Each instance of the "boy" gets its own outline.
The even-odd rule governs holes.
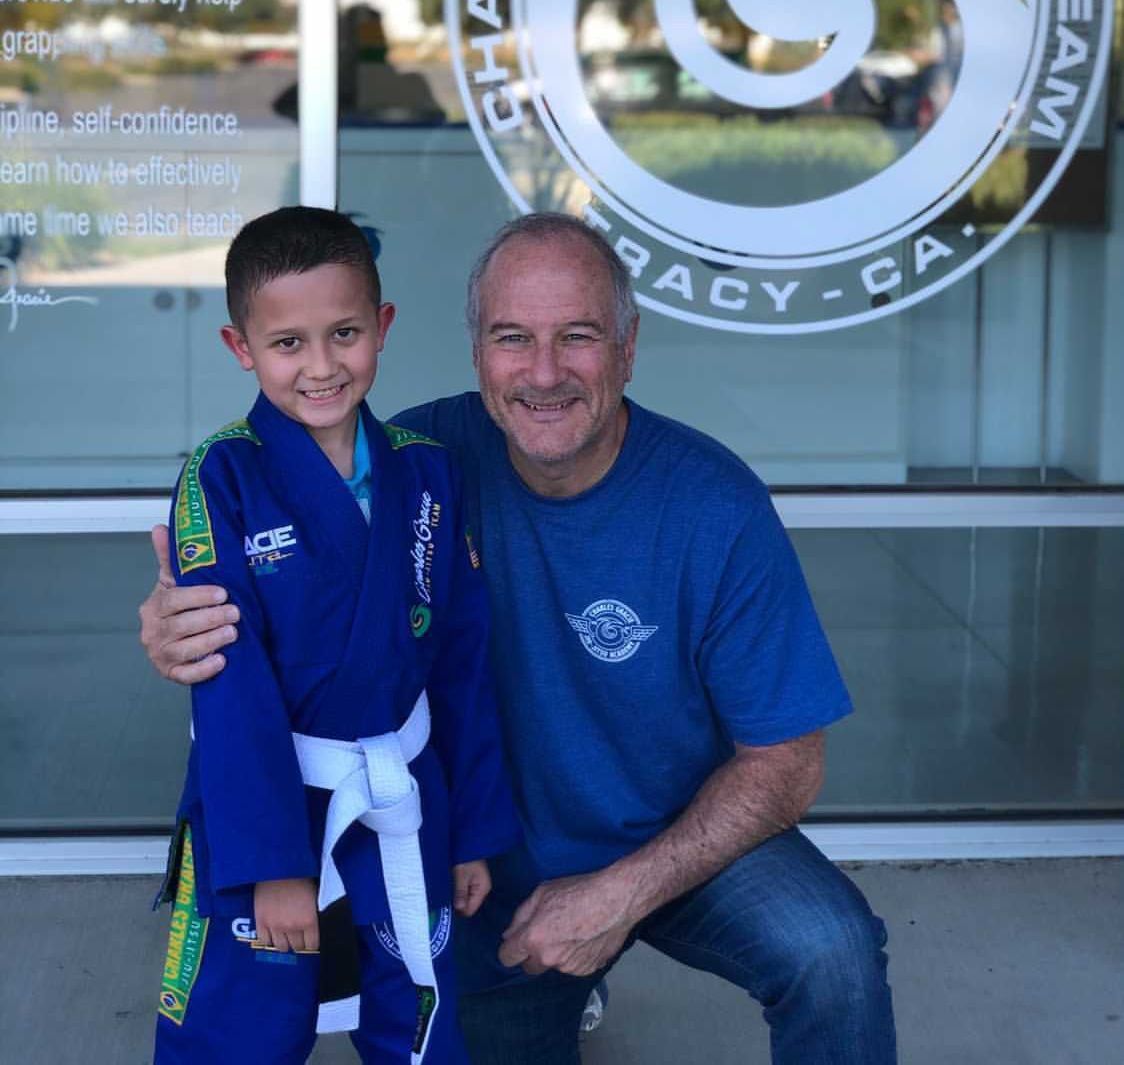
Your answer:
[[[256,373],[262,391],[249,415],[206,439],[183,467],[173,508],[178,583],[222,583],[241,610],[243,622],[222,674],[193,688],[193,741],[170,865],[175,904],[157,1025],[155,1063],[304,1062],[319,1030],[349,1030],[363,1061],[457,1063],[465,1060],[456,1027],[452,979],[450,865],[457,911],[472,914],[491,888],[485,860],[518,841],[517,821],[501,769],[499,737],[486,662],[486,597],[476,554],[464,528],[459,486],[444,450],[425,437],[376,422],[364,403],[395,309],[381,300],[379,277],[363,232],[340,214],[313,208],[284,208],[250,222],[233,241],[225,264],[230,324],[221,338],[244,369]]]

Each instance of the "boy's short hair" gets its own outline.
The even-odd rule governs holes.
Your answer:
[[[376,307],[381,303],[381,282],[368,239],[354,222],[338,212],[316,207],[290,205],[250,220],[236,235],[227,254],[225,268],[227,306],[232,322],[239,330],[244,330],[254,295],[266,284],[284,275],[301,273],[328,264],[353,266],[365,274],[369,283],[372,301]]]

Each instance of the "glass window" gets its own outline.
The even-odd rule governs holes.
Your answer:
[[[799,530],[793,536],[818,609],[854,701],[855,713],[829,730],[828,776],[815,812],[833,816],[875,814],[903,816],[1058,813],[1124,809],[1124,749],[1119,740],[1124,703],[1124,533],[1122,529],[985,529]]]
[[[1098,91],[1109,3],[1025,0],[1004,24],[1003,45],[1018,63],[982,63],[976,40],[998,42],[996,6],[916,0],[821,5],[760,5],[770,23],[749,27],[725,1],[693,0],[682,24],[662,25],[652,0],[457,4],[450,22],[438,0],[366,4],[339,4],[339,205],[374,233],[386,297],[399,307],[371,401],[380,416],[476,384],[463,319],[464,284],[473,258],[500,224],[522,209],[568,210],[603,228],[632,268],[643,307],[633,398],[722,439],[780,492],[888,488],[912,493],[1124,491],[1124,140],[1119,52]],[[0,502],[45,494],[168,493],[187,449],[250,406],[255,386],[222,349],[215,332],[226,319],[221,263],[238,223],[298,197],[297,23],[292,0],[246,0],[233,6],[0,4]],[[1124,796],[1119,730],[1124,713],[1124,542],[1120,528],[885,528],[876,514],[869,529],[797,529],[793,537],[858,711],[831,731],[830,773],[816,811],[831,816],[1120,811]],[[0,733],[0,829],[145,828],[169,822],[184,766],[187,693],[155,678],[137,646],[135,608],[152,582],[148,538],[109,530],[100,535],[0,535]],[[964,150],[955,176],[939,168]]]
[[[255,0],[237,5],[132,5],[6,4],[0,10],[0,295],[0,489],[169,488],[188,447],[208,431],[241,413],[254,390],[221,355],[215,332],[224,319],[223,260],[228,242],[244,220],[297,197],[297,126],[279,111],[297,75],[296,7],[280,0]]]
[[[854,701],[856,713],[829,729],[828,777],[814,813],[820,816],[977,816],[981,813],[1069,813],[1124,810],[1124,749],[1119,742],[1124,690],[1124,529],[799,530],[792,535],[816,603]],[[136,640],[136,605],[150,587],[152,567],[147,537],[142,535],[4,537],[0,544],[0,599],[11,605],[0,622],[0,732],[0,831],[146,828],[157,830],[170,824],[183,774],[189,723],[187,691],[158,679],[144,662]]]
[[[1024,4],[1019,32],[949,1],[840,6],[841,25],[811,34],[811,17],[791,16],[792,32],[807,22],[809,39],[793,41],[782,18],[771,32],[742,24],[726,3],[696,5],[701,21],[662,27],[652,2],[601,3],[464,6],[452,40],[441,25],[380,23],[387,47],[359,62],[356,84],[372,87],[416,74],[444,112],[446,125],[388,115],[378,96],[359,92],[342,134],[341,202],[380,229],[387,280],[402,312],[377,399],[385,411],[470,382],[459,311],[465,268],[510,205],[581,213],[606,230],[632,268],[645,309],[634,393],[639,400],[712,432],[753,464],[772,485],[1055,486],[1124,483],[1124,443],[1104,404],[1119,401],[1124,355],[1116,293],[1124,283],[1118,248],[1124,190],[1111,158],[1107,82],[1093,94],[1094,59],[1108,48],[1101,3],[1075,10],[1075,22],[1050,3]],[[813,216],[842,241],[882,233],[880,249],[854,259],[838,290],[825,287],[836,266],[763,272],[738,266],[761,241],[811,254],[820,237]],[[678,212],[698,223],[756,208],[742,229],[721,231],[710,251],[688,241]],[[1090,109],[1084,129],[1041,85],[1051,69],[1067,72]],[[914,203],[911,184],[956,151],[964,155],[964,173],[943,177]],[[910,204],[932,215],[931,226],[885,242],[887,228]],[[856,64],[817,93],[817,69],[857,42]],[[990,37],[1008,48],[1010,87],[971,41]],[[842,328],[814,331],[909,303],[909,308]],[[993,105],[998,117],[980,126],[971,112]],[[973,270],[960,269],[993,244],[997,250]],[[958,272],[965,276],[939,292],[926,287]],[[852,13],[869,7],[875,21],[864,30]],[[1010,223],[1047,191],[1042,203],[1016,226]],[[1074,156],[1062,167],[1063,141]]]
[[[188,690],[163,682],[146,664],[137,641],[136,606],[151,588],[153,564],[147,535],[110,534],[89,536],[0,536],[0,663],[0,832],[135,828],[163,829],[172,822],[186,762],[190,716]]]

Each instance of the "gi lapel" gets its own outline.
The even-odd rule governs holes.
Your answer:
[[[247,419],[268,450],[269,465],[267,475],[286,507],[307,536],[316,543],[318,553],[333,558],[343,580],[349,588],[357,590],[361,580],[368,547],[368,528],[351,492],[326,455],[304,427],[278,410],[265,396],[260,394]]]
[[[421,689],[401,696],[390,682],[400,682],[411,674],[411,649],[408,645],[408,612],[419,597],[413,592],[413,573],[411,523],[420,505],[421,489],[405,464],[397,460],[382,426],[365,406],[361,409],[371,458],[371,518],[365,563],[349,643],[331,691],[333,700],[367,708],[364,734],[373,734],[397,728],[404,721]],[[388,714],[390,719],[371,720]]]

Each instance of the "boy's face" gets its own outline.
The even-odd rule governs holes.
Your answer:
[[[325,264],[302,273],[284,275],[267,283],[252,296],[244,331],[228,324],[220,334],[244,370],[254,370],[263,393],[277,408],[306,427],[321,446],[330,446],[354,426],[355,411],[374,382],[379,356],[395,314],[393,304],[374,305],[366,276],[354,266]]]

